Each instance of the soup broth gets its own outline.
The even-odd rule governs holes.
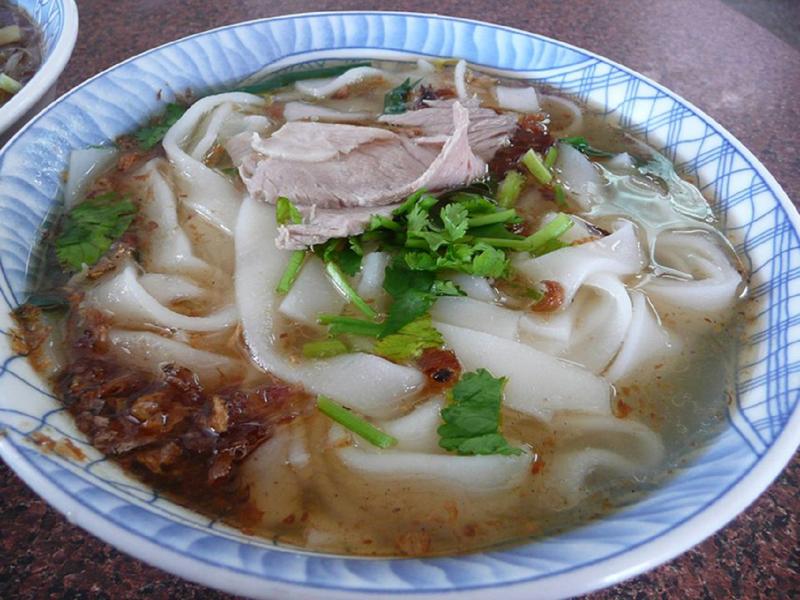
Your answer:
[[[18,92],[33,76],[40,67],[42,59],[42,48],[41,35],[27,14],[18,8],[5,2],[0,2],[0,108]]]
[[[171,106],[144,128],[109,147],[74,152],[67,178],[64,212],[44,234],[31,299],[17,311],[19,349],[28,354],[96,448],[180,502],[277,543],[337,554],[419,556],[465,552],[561,531],[631,502],[654,487],[723,423],[747,278],[705,199],[663,156],[573,100],[545,87],[482,73],[460,61],[337,63],[254,80],[235,91]]]

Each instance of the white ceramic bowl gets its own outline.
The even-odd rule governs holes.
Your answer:
[[[42,64],[32,79],[24,85],[22,89],[0,108],[0,145],[6,141],[14,132],[55,97],[55,86],[72,53],[78,30],[78,12],[74,0],[11,0],[10,4],[20,7],[30,16],[42,34],[43,47]]]
[[[547,83],[590,103],[664,153],[713,197],[725,228],[752,272],[752,299],[757,310],[739,350],[735,398],[729,405],[727,427],[705,446],[693,450],[671,478],[636,503],[562,535],[515,546],[463,556],[422,559],[362,559],[316,554],[275,546],[267,540],[250,537],[172,503],[123,472],[87,444],[67,413],[25,361],[10,351],[7,334],[0,337],[0,455],[38,493],[77,524],[132,555],[184,577],[239,594],[261,597],[351,598],[367,595],[425,598],[456,592],[458,598],[549,598],[570,596],[621,581],[678,555],[717,530],[754,500],[782,469],[800,440],[800,318],[800,247],[797,212],[771,175],[737,140],[701,111],[647,78],[596,55],[547,38],[499,26],[434,15],[360,12],[294,15],[228,26],[176,41],[119,64],[74,89],[27,125],[0,153],[0,328],[6,334],[12,323],[5,313],[23,299],[37,229],[61,200],[63,172],[71,149],[104,143],[134,129],[188,87],[200,93],[221,90],[269,64],[277,69],[332,58],[459,56],[486,69]],[[68,437],[87,454],[85,462],[48,454],[29,440],[37,431],[54,438]]]

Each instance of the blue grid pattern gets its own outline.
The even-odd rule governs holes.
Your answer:
[[[428,15],[329,13],[257,21],[193,36],[129,60],[75,89],[26,128],[0,155],[0,296],[8,309],[22,296],[37,230],[59,198],[61,176],[71,149],[108,141],[142,123],[165,102],[187,89],[217,91],[266,65],[285,66],[333,57],[359,58],[380,52],[387,58],[415,55],[460,56],[477,65],[542,82],[589,102],[674,160],[715,202],[723,225],[752,271],[752,291],[758,310],[740,350],[736,396],[729,413],[730,427],[697,454],[668,482],[636,504],[597,522],[553,538],[514,548],[462,557],[421,560],[359,560],[286,551],[237,532],[168,502],[116,468],[90,447],[24,360],[18,360],[2,341],[0,428],[7,431],[0,450],[14,468],[33,468],[53,492],[62,493],[98,519],[208,567],[225,573],[328,590],[398,593],[464,590],[523,582],[553,582],[622,556],[634,570],[667,534],[684,531],[683,549],[702,538],[690,525],[699,515],[714,520],[739,487],[774,476],[794,449],[781,441],[798,432],[797,400],[800,387],[799,318],[800,269],[796,214],[782,191],[758,162],[727,133],[697,109],[640,76],[596,56],[544,38],[496,26]],[[37,431],[70,438],[90,457],[83,464],[44,454],[25,440]],[[0,330],[6,333],[12,323],[2,310]],[[562,593],[580,591],[574,583]]]

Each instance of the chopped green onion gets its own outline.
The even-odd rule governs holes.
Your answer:
[[[510,208],[514,206],[520,194],[525,183],[525,177],[517,171],[513,170],[506,173],[504,178],[498,187],[497,194],[497,201],[499,205],[504,208]]]
[[[523,156],[521,160],[536,180],[543,184],[549,184],[552,179],[552,174],[543,162],[541,157],[537,152],[530,148]]]
[[[351,334],[372,337],[378,337],[383,329],[383,324],[354,317],[325,314],[321,314],[318,318],[319,323],[330,327],[329,334],[334,335]]]
[[[563,186],[558,184],[553,186],[554,200],[559,207],[563,209],[567,207],[565,192]]]
[[[424,239],[414,238],[408,238],[405,242],[405,247],[409,248],[413,248],[427,250],[430,248],[429,242]]]
[[[491,238],[475,238],[475,242],[482,242],[496,248],[505,248],[521,252],[528,252],[536,254],[546,247],[549,242],[556,239],[572,227],[573,221],[565,214],[561,213],[546,225],[533,234],[525,238],[519,239]]]
[[[384,449],[388,448],[397,444],[397,439],[383,432],[359,416],[325,396],[320,395],[317,400],[317,407],[322,413],[364,439],[375,446]]]
[[[537,231],[525,239],[529,245],[529,252],[535,254],[552,240],[556,239],[571,228],[574,224],[571,218],[567,215],[560,212],[557,216]]]
[[[609,152],[592,147],[588,142],[584,136],[575,136],[573,137],[561,138],[559,141],[570,145],[584,154],[590,157],[605,158],[609,158],[614,156],[614,154]]]
[[[379,215],[372,215],[368,229],[370,231],[382,228],[389,229],[393,231],[402,231],[402,226],[391,218]]]
[[[548,169],[552,169],[553,166],[556,161],[558,154],[557,146],[553,145],[549,149],[545,156],[544,164]]]
[[[276,206],[276,220],[279,225],[296,224],[302,223],[302,215],[293,203],[287,198],[283,196],[277,197]]]
[[[253,94],[260,94],[284,87],[299,81],[311,79],[318,79],[332,77],[336,77],[354,68],[368,66],[372,64],[368,62],[363,62],[344,65],[284,73],[271,77],[259,83],[241,87],[236,90]]]
[[[545,295],[544,291],[539,287],[532,287],[526,289],[523,293],[523,295],[532,300],[534,304],[537,303],[543,299]]]
[[[15,94],[22,88],[22,84],[13,78],[9,76],[4,73],[0,73],[0,90],[10,94]]]
[[[299,275],[307,254],[307,252],[302,250],[294,250],[291,254],[286,268],[276,289],[277,293],[284,294],[288,293],[294,283]]]
[[[10,25],[0,28],[0,46],[20,41],[22,36],[21,35],[21,28],[17,25]]]
[[[477,243],[484,243],[495,248],[505,248],[521,252],[527,251],[529,246],[528,238],[517,239],[509,238],[500,238],[478,237],[473,240]]]
[[[335,356],[346,353],[350,350],[342,341],[335,339],[330,339],[305,343],[302,348],[303,354],[306,358],[326,358]]]
[[[514,209],[506,209],[508,210],[499,211],[492,213],[484,214],[469,218],[468,223],[470,227],[477,227],[499,223],[504,223],[518,216]]]
[[[326,265],[326,271],[337,289],[366,316],[373,319],[377,317],[377,312],[370,306],[357,293],[347,281],[345,276],[336,263],[329,261]]]

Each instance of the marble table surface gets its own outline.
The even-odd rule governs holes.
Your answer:
[[[765,164],[797,205],[800,195],[800,50],[719,0],[662,0],[654,3],[626,0],[503,2],[494,0],[382,1],[239,0],[232,2],[210,2],[202,0],[79,0],[80,31],[74,53],[58,87],[61,93],[109,66],[149,48],[189,34],[230,23],[288,13],[340,9],[378,9],[434,12],[491,21],[543,34],[589,49],[626,65],[658,81],[703,109],[740,139]],[[33,494],[7,467],[0,462],[0,598],[226,598],[230,596],[182,580],[125,555],[74,526]],[[800,460],[797,454],[780,476],[758,500],[720,532],[669,563],[619,585],[587,596],[592,599],[675,598],[800,598]],[[759,22],[781,22],[784,32],[800,31],[800,1],[762,0],[760,9],[778,12]]]

